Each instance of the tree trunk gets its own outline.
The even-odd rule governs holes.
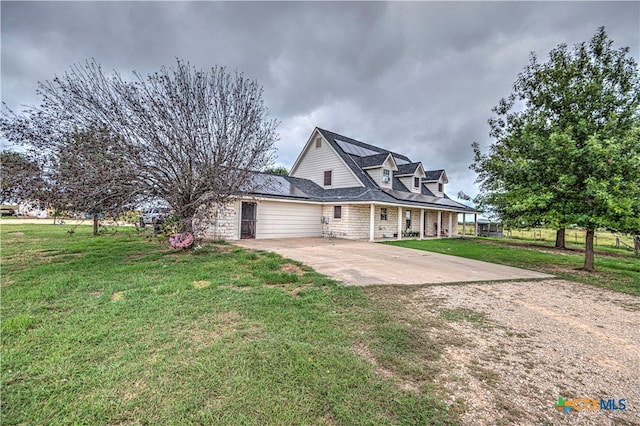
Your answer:
[[[586,233],[585,246],[585,253],[584,270],[591,272],[595,271],[594,262],[594,239],[595,229],[587,229]]]
[[[557,248],[566,249],[565,242],[565,228],[562,228],[557,230],[555,247]]]
[[[98,235],[98,227],[99,225],[98,220],[98,215],[97,213],[93,213],[92,215],[93,219],[93,236]]]

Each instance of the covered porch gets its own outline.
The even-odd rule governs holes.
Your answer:
[[[467,214],[473,214],[474,235],[478,234],[478,214],[461,212],[456,210],[434,209],[412,206],[382,205],[371,203],[369,207],[369,226],[368,239],[372,242],[381,240],[392,239],[400,240],[409,239],[458,238],[458,215],[463,214],[462,227],[462,237],[466,236]]]
[[[473,235],[477,235],[478,225],[478,215],[474,212],[465,212],[460,209],[436,206],[404,205],[376,202],[378,203],[361,203],[327,204],[322,207],[322,236],[359,240],[375,241],[393,239],[458,238],[458,215],[463,214],[465,219],[462,223],[462,234],[467,235],[467,227],[473,226]],[[470,214],[474,215],[474,222],[470,225],[466,221],[466,217]]]

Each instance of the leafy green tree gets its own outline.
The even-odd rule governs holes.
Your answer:
[[[272,166],[274,167],[267,168],[264,173],[268,173],[283,176],[288,176],[289,172],[287,168],[284,166]]]
[[[474,199],[479,206],[489,208],[502,217],[506,224],[535,225],[543,223],[562,229],[570,223],[587,229],[584,270],[594,271],[593,239],[596,227],[625,232],[640,230],[640,143],[639,135],[640,109],[640,77],[636,61],[628,55],[629,48],[615,49],[602,26],[588,43],[576,44],[572,51],[563,43],[551,51],[546,62],[540,64],[535,53],[531,54],[529,63],[517,77],[510,96],[501,100],[493,110],[495,115],[489,120],[490,136],[495,139],[487,154],[482,153],[478,143],[473,144],[475,156],[471,169],[477,172],[481,193]]]
[[[128,162],[121,160],[124,153],[117,138],[102,129],[91,129],[83,131],[76,131],[68,137],[61,150],[53,152],[48,158],[47,174],[51,189],[51,201],[62,210],[77,213],[88,213],[92,215],[94,236],[98,233],[99,216],[117,219],[125,210],[134,208],[141,191],[136,181],[137,172]]]

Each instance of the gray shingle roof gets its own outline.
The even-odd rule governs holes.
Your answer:
[[[395,157],[410,163],[411,161],[409,158],[403,155],[395,153],[391,151],[368,144],[324,129],[318,128],[317,129],[323,136],[327,140],[337,145],[336,141],[338,140],[378,153],[391,153]]]
[[[441,169],[439,170],[433,170],[425,171],[426,176],[425,181],[435,181],[439,180],[441,176],[445,171],[446,170]]]
[[[311,202],[345,203],[350,202],[377,202],[391,204],[414,205],[418,207],[445,208],[449,210],[472,212],[476,210],[452,200],[447,197],[437,197],[422,184],[420,193],[412,193],[406,187],[395,175],[413,174],[420,163],[413,163],[408,157],[331,132],[317,127],[318,130],[362,183],[365,187],[357,187],[330,189],[326,189],[307,179],[261,173],[256,173],[254,180],[255,189],[250,193],[268,198],[280,199],[285,198],[307,200]],[[381,189],[363,168],[381,165],[390,153],[395,160],[401,162],[398,166],[398,172],[394,173],[391,189]],[[438,180],[445,170],[427,171],[427,178],[437,175],[434,180]],[[341,145],[347,148],[351,153],[345,152]],[[376,152],[370,155],[360,155],[370,152]]]
[[[398,167],[398,171],[393,174],[395,175],[402,176],[409,175],[413,175],[418,167],[419,167],[421,163],[417,162],[413,163],[411,163],[399,165]]]
[[[359,164],[361,168],[365,168],[378,166],[382,166],[382,165],[389,155],[386,151],[385,153],[381,153],[364,157],[360,157],[353,155],[350,156]]]

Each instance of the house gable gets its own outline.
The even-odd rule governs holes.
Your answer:
[[[363,167],[362,167],[379,187],[384,188],[391,188],[392,184],[394,171],[398,171],[398,167],[391,153],[383,154],[378,155],[385,159],[382,161],[371,162],[371,165],[367,165],[367,157],[362,158],[361,162]]]
[[[356,187],[363,187],[364,185],[330,143],[316,128],[293,166],[289,175],[293,177],[307,179],[324,188],[330,189]]]
[[[433,170],[425,172],[426,176],[424,180],[424,184],[429,191],[438,197],[445,197],[445,185],[449,182],[445,170],[440,170]]]
[[[399,166],[399,170],[396,174],[405,187],[411,192],[416,193],[421,193],[422,182],[426,175],[423,167],[421,163],[410,163]]]

